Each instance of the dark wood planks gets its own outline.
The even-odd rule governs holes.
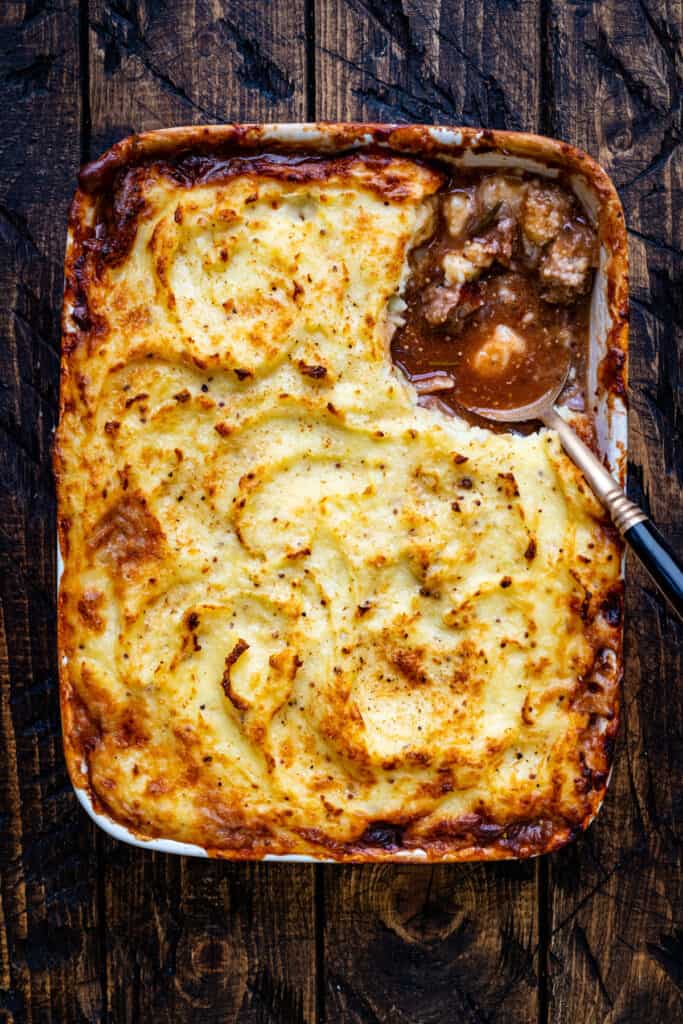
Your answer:
[[[189,124],[234,121],[287,121],[306,120],[305,0],[271,3],[249,0],[238,3],[224,3],[213,0],[140,0],[89,0],[90,99],[92,128],[91,156],[96,156],[115,141],[135,131]]]
[[[582,842],[550,860],[550,1013],[552,1021],[667,1022],[680,1019],[683,951],[683,918],[681,788],[683,781],[683,634],[641,568],[629,558],[623,724],[617,750],[614,776],[602,814]],[[681,150],[682,8],[680,2],[613,2],[598,4],[549,3],[546,24],[549,126],[559,135],[584,147],[600,159],[619,187],[630,232],[632,295],[630,390],[630,489],[645,504],[681,553],[683,549],[683,462],[680,449],[683,418],[683,322],[680,285],[681,273],[683,154]]]
[[[298,865],[233,865],[145,852],[107,842],[103,875],[106,942],[108,1020],[115,1022],[165,1021],[222,1024],[228,1021],[253,1022],[276,1021],[306,1024],[315,1020],[315,930],[312,868]]]
[[[273,1021],[309,1024],[315,1020],[315,924],[313,868],[299,865],[234,865],[141,852],[100,837],[103,918],[102,954],[108,1021],[118,1024],[163,1020],[208,1024]],[[155,0],[135,4],[90,0],[88,25],[91,156],[134,131],[191,123],[305,119],[306,73],[303,0],[266,5],[257,0],[236,4],[189,0],[171,4]]]
[[[92,156],[132,130],[215,120],[341,118],[467,123],[543,130],[580,144],[602,160],[621,189],[632,241],[631,485],[680,548],[683,543],[681,438],[681,55],[681,0],[602,1],[508,0],[459,4],[437,0],[295,0],[224,2],[220,0],[13,0],[0,6],[0,79],[3,89],[0,200],[0,680],[0,1021],[9,1022],[247,1021],[319,1022],[535,1021],[668,1022],[680,1017],[683,945],[680,797],[683,756],[681,633],[637,565],[629,565],[625,709],[614,778],[603,813],[583,841],[541,864],[459,867],[350,868],[220,864],[149,854],[110,841],[90,825],[72,797],[60,755],[54,638],[53,498],[48,451],[56,412],[62,253],[65,217],[79,156]]]
[[[78,13],[73,4],[32,1],[3,3],[0,13],[0,79],[3,101],[0,111],[0,335],[0,795],[0,1020],[8,1022],[93,1022],[101,1019],[102,994],[97,966],[98,922],[93,832],[77,808],[61,756],[55,637],[54,501],[50,465],[51,432],[55,422],[58,383],[59,313],[67,207],[79,154],[80,119]]]
[[[540,0],[519,0],[515,4],[444,0],[315,0],[315,20],[317,117],[326,120],[359,120],[473,125],[533,131],[538,129],[540,73]]]
[[[320,977],[322,1020],[347,1024],[374,1024],[386,1021],[395,1024],[423,1024],[451,1020],[469,1024],[537,1021],[538,1008],[536,870],[532,862],[490,866],[353,866],[323,868],[324,926],[324,974]]]
[[[505,865],[323,868],[321,903],[324,917],[324,976],[318,979],[325,1021],[415,1024],[451,1019],[476,1024],[488,1021],[536,1021],[543,1007],[539,924],[540,908],[545,906],[544,882],[536,863]],[[540,122],[540,6],[534,2],[510,4],[465,3],[385,3],[373,0],[320,0],[316,5],[317,116],[325,120],[422,121],[538,130]]]

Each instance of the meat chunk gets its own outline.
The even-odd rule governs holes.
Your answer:
[[[478,310],[482,308],[485,302],[485,298],[481,287],[475,283],[469,283],[462,286],[460,293],[459,301],[455,311],[455,316],[451,316],[449,322],[449,328],[451,334],[462,326],[465,320]]]
[[[488,377],[500,375],[507,369],[513,357],[523,355],[527,347],[525,339],[516,331],[504,324],[498,324],[491,335],[477,351],[471,359],[471,365],[477,374]]]
[[[449,194],[443,201],[443,211],[450,236],[455,239],[463,236],[474,207],[471,196],[465,191],[456,191]]]
[[[512,217],[503,217],[479,237],[475,237],[463,247],[463,256],[482,270],[495,262],[508,264],[512,256],[516,234],[516,223]]]
[[[564,304],[570,304],[589,290],[592,277],[592,269],[596,263],[596,241],[594,232],[586,224],[574,223],[564,226],[542,259],[539,274],[543,288],[542,297],[549,302]]]
[[[532,184],[528,187],[521,211],[521,224],[524,234],[528,240],[541,247],[554,239],[571,216],[571,202],[569,196],[555,184]]]
[[[423,310],[425,318],[431,325],[436,326],[444,324],[453,310],[457,306],[460,296],[461,289],[460,285],[449,286],[435,285],[425,291]]]
[[[425,291],[423,312],[426,320],[433,326],[448,324],[450,333],[457,331],[464,321],[468,317],[483,305],[484,299],[478,286],[469,284],[451,286],[435,285]]]
[[[442,266],[448,284],[453,285],[472,281],[495,262],[508,265],[512,257],[516,234],[516,223],[511,217],[504,217],[488,229],[485,233],[466,242],[461,251],[447,252],[442,261]]]

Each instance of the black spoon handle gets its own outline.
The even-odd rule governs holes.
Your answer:
[[[581,470],[596,495],[609,512],[614,523],[678,615],[683,621],[683,565],[642,510],[626,496],[623,490],[595,455],[578,436],[571,427],[552,407],[541,416],[544,423],[558,432],[563,448]]]
[[[636,554],[656,584],[683,621],[683,564],[666,542],[650,519],[645,519],[626,530],[623,535],[625,540]]]

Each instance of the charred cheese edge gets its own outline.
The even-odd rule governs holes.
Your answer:
[[[548,430],[526,437],[489,433],[419,404],[388,356],[392,310],[407,273],[407,254],[421,228],[424,200],[443,184],[440,173],[410,158],[357,156],[304,163],[288,175],[286,162],[248,161],[193,176],[153,160],[123,170],[105,195],[75,197],[67,265],[60,421],[55,451],[62,555],[59,625],[65,746],[74,783],[88,788],[95,807],[138,835],[195,843],[219,856],[239,858],[298,853],[341,859],[479,859],[530,855],[561,845],[589,822],[602,798],[608,772],[619,677],[620,550],[593,496]]]

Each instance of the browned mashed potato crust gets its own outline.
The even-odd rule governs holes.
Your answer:
[[[392,300],[400,292],[423,201],[443,184],[438,168],[409,157],[363,152],[334,158],[167,156],[120,166],[99,186],[75,194],[67,259],[60,423],[55,452],[63,574],[59,603],[62,705],[68,763],[76,786],[87,787],[95,807],[143,838],[162,837],[199,845],[217,856],[242,859],[294,853],[338,859],[466,860],[529,856],[563,845],[590,822],[604,795],[617,720],[621,621],[620,544],[592,495],[549,431],[526,437],[499,436],[420,406],[388,356]]]

